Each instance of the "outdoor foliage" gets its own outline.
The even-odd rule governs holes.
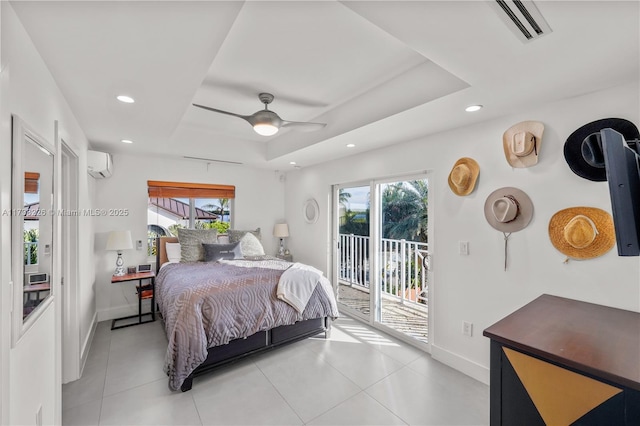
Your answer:
[[[24,243],[24,265],[34,265],[38,263],[38,244],[39,234],[38,229],[32,229],[23,231]],[[37,243],[35,244],[27,244],[29,243]]]
[[[382,228],[383,238],[423,242],[427,242],[428,208],[428,188],[425,180],[416,180],[397,183],[393,185],[389,185],[383,192],[382,197],[382,217],[383,223]]]

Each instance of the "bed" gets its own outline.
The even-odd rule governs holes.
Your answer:
[[[322,333],[329,337],[332,320],[339,316],[330,282],[324,276],[312,290],[306,306],[297,308],[279,298],[276,292],[284,276],[291,277],[295,268],[307,269],[302,265],[294,264],[269,256],[246,260],[226,260],[210,262],[167,263],[166,243],[178,242],[177,237],[159,237],[156,243],[156,300],[169,343],[165,360],[165,371],[169,377],[169,389],[187,391],[191,389],[194,377],[247,356]]]

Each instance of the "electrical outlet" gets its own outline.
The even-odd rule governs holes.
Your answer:
[[[471,322],[463,321],[463,325],[462,330],[463,335],[470,337],[472,337],[473,333],[473,325]]]
[[[462,255],[468,255],[469,253],[469,242],[467,241],[459,241],[459,254]]]

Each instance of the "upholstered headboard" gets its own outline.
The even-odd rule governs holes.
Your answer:
[[[156,240],[156,274],[164,263],[168,262],[168,259],[166,251],[166,243],[178,243],[178,237],[158,237]]]

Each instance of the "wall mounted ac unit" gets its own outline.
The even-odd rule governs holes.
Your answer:
[[[111,176],[113,167],[111,154],[102,152],[94,151],[87,151],[87,161],[88,173],[93,177],[97,179],[106,178]]]

